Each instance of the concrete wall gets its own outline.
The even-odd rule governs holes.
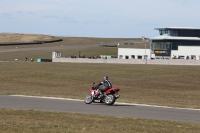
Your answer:
[[[54,58],[53,57],[52,62],[59,62],[82,63],[105,63],[122,64],[150,64],[154,65],[152,64],[167,65],[200,65],[200,61],[198,60],[193,60],[177,59],[157,59],[153,60],[137,59],[96,59],[80,58]]]

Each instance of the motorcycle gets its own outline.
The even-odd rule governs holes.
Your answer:
[[[100,94],[98,87],[99,89],[99,85],[95,86],[95,83],[93,83],[93,85],[90,89],[90,94],[87,95],[84,101],[87,104],[91,104],[92,102],[97,103],[95,102],[104,103],[107,105],[113,105],[115,103],[116,99],[120,97],[120,95],[118,95],[119,88],[111,88],[104,92],[102,92],[103,94],[102,96],[101,93]]]

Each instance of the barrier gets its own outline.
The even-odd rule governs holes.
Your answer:
[[[41,62],[52,62],[52,59],[41,59]]]
[[[105,63],[122,64],[144,64],[161,65],[200,65],[200,61],[198,60],[193,60],[177,59],[159,59],[151,60],[147,59],[149,60],[141,59],[96,59],[80,58],[53,58],[52,62],[63,62],[80,63],[103,63],[107,64]]]
[[[52,59],[43,59],[39,58],[38,57],[37,62],[52,62]]]

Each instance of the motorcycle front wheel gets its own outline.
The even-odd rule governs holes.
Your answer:
[[[93,102],[93,98],[92,94],[88,94],[85,99],[84,102],[87,104],[91,104]]]
[[[115,103],[116,99],[114,94],[110,94],[106,95],[104,100],[106,101],[104,101],[106,105],[113,105]]]

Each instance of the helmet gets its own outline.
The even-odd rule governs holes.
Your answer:
[[[104,76],[103,78],[104,80],[108,80],[108,76]]]

